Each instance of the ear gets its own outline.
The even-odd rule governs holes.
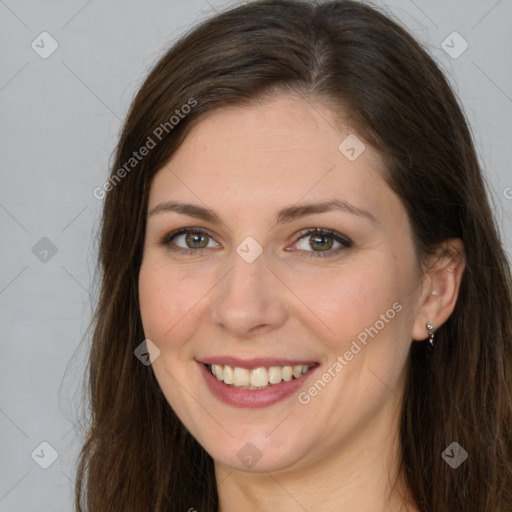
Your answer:
[[[427,322],[431,323],[436,330],[447,320],[454,310],[458,297],[462,277],[465,266],[464,247],[461,239],[455,238],[444,241],[435,255],[431,257],[430,265],[423,279],[423,283],[412,332],[412,339],[419,341],[428,338],[429,333],[426,327]]]

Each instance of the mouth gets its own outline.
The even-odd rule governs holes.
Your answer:
[[[259,367],[252,369],[235,366],[215,364],[208,364],[206,366],[210,373],[220,381],[232,388],[259,391],[269,388],[271,386],[278,385],[282,382],[288,382],[299,378],[310,370],[314,364],[307,364],[263,367]]]
[[[298,391],[319,367],[319,363],[307,361],[291,361],[262,359],[247,361],[226,357],[208,360],[196,361],[211,393],[223,403],[237,407],[253,408],[270,406],[289,397]]]

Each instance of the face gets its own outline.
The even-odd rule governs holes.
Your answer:
[[[155,176],[150,189],[144,254],[139,278],[140,308],[146,338],[156,345],[161,352],[151,365],[164,395],[188,430],[212,456],[218,465],[248,471],[277,471],[302,468],[349,452],[355,445],[389,436],[390,419],[396,412],[403,389],[404,372],[419,295],[419,275],[408,218],[403,206],[382,177],[382,163],[378,153],[344,124],[322,103],[287,96],[275,96],[246,107],[224,107],[209,114],[194,127],[173,157]]]

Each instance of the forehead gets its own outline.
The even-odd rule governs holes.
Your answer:
[[[216,209],[234,208],[258,212],[285,204],[338,198],[379,210],[394,196],[382,177],[382,161],[379,154],[352,131],[348,123],[336,116],[331,109],[313,100],[282,95],[273,97],[244,106],[222,107],[211,112],[195,125],[169,161],[155,176],[150,195],[150,207],[162,201],[181,199],[196,202],[201,201]]]

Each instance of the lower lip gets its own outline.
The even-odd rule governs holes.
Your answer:
[[[307,373],[302,375],[298,378],[287,381],[282,381],[278,384],[270,385],[266,388],[262,390],[254,390],[242,389],[229,386],[212,375],[206,365],[198,362],[200,369],[211,392],[221,401],[231,406],[247,408],[258,408],[270,406],[283,400],[296,393],[310,375],[315,372],[318,366],[311,368]]]

